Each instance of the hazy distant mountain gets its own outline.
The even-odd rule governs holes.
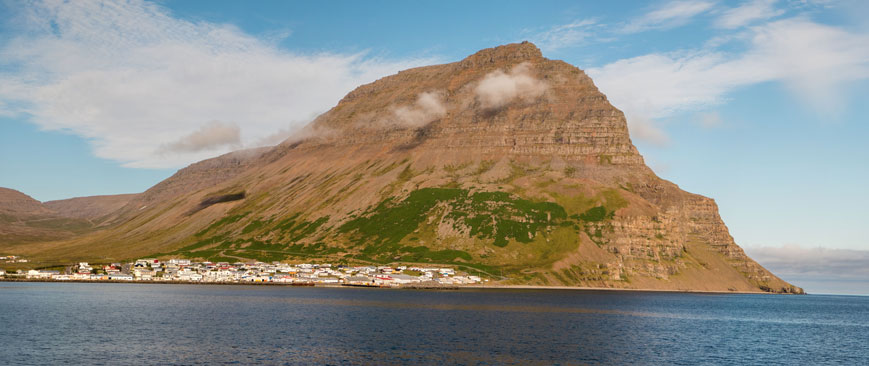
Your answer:
[[[43,203],[44,206],[62,216],[76,218],[86,219],[99,222],[126,205],[132,199],[138,195],[135,194],[121,194],[117,195],[107,195],[83,197],[79,197],[61,200],[47,201]]]
[[[799,292],[749,258],[729,235],[712,199],[685,192],[651,172],[630,140],[624,113],[613,107],[583,71],[564,62],[545,59],[533,44],[521,43],[482,50],[458,62],[407,70],[355,89],[295,137],[273,148],[237,152],[196,163],[130,201],[114,212],[110,227],[74,239],[16,248],[44,261],[128,259],[139,256],[179,256],[219,261],[296,259],[356,263],[412,263],[457,265],[510,283],[635,288]],[[119,207],[120,200],[99,207]]]
[[[96,197],[84,197],[43,203],[19,191],[0,187],[0,245],[10,245],[22,243],[42,242],[68,238],[83,234],[93,230],[112,212],[116,211],[128,201],[133,195],[100,196]]]
[[[12,189],[0,187],[0,213],[11,215],[37,215],[50,213],[50,211],[43,206],[41,202],[19,191]]]

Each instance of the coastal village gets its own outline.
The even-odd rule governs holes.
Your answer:
[[[266,283],[308,286],[317,285],[388,287],[449,287],[479,284],[489,281],[480,277],[459,272],[452,268],[404,266],[354,266],[310,263],[292,264],[277,262],[229,263],[195,262],[188,259],[171,259],[164,261],[153,258],[145,258],[129,263],[114,263],[97,266],[82,262],[62,270],[20,270],[8,273],[0,268],[0,278],[12,279],[56,281],[94,281],[192,283]],[[26,263],[26,259],[14,256],[0,257],[0,263]]]

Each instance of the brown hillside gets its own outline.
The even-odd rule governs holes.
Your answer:
[[[532,43],[519,43],[483,50],[458,62],[407,70],[357,88],[309,125],[304,133],[273,148],[220,157],[192,165],[128,203],[113,227],[70,240],[13,248],[46,262],[117,260],[149,255],[231,261],[243,260],[342,261],[350,263],[413,263],[453,265],[485,275],[503,283],[695,290],[800,292],[747,257],[729,234],[712,199],[681,191],[677,186],[654,175],[631,142],[624,114],[613,106],[583,71],[562,61],[547,60]]]
[[[42,242],[70,238],[89,231],[92,226],[88,220],[63,216],[29,196],[16,190],[0,187],[0,252],[6,247],[14,244],[25,243]]]
[[[99,196],[79,197],[61,200],[47,201],[43,203],[44,207],[48,208],[57,214],[65,217],[85,219],[95,222],[100,222],[129,203],[138,194],[120,194],[116,195],[107,195]]]

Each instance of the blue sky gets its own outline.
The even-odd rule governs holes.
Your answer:
[[[861,1],[760,0],[742,1],[693,0],[638,2],[511,1],[367,2],[212,1],[32,2],[0,1],[0,186],[16,188],[42,201],[87,195],[141,192],[189,163],[240,148],[274,144],[329,108],[354,87],[408,67],[459,60],[480,49],[523,40],[534,41],[548,58],[562,59],[587,71],[610,100],[627,114],[633,139],[650,166],[661,176],[690,191],[715,198],[734,237],[751,255],[787,259],[796,251],[808,258],[853,258],[853,250],[869,251],[869,195],[865,190],[869,176],[869,125],[869,3]],[[778,273],[806,273],[793,262],[777,261]]]

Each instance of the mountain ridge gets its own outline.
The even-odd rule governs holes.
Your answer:
[[[61,200],[41,202],[19,191],[13,189],[0,187],[0,244],[28,243],[69,238],[94,230],[107,220],[109,214],[115,212],[135,195],[118,195],[83,197]]]
[[[685,192],[654,174],[631,142],[624,114],[613,106],[582,70],[563,62],[546,59],[535,45],[526,42],[482,50],[458,62],[409,69],[356,88],[299,134],[274,147],[236,156],[229,154],[192,165],[128,203],[111,227],[80,237],[29,248],[29,254],[49,260],[75,260],[98,252],[102,258],[124,258],[143,255],[178,256],[216,260],[336,260],[357,263],[424,263],[453,265],[484,274],[503,283],[690,290],[800,292],[746,256],[730,236],[712,199]]]

